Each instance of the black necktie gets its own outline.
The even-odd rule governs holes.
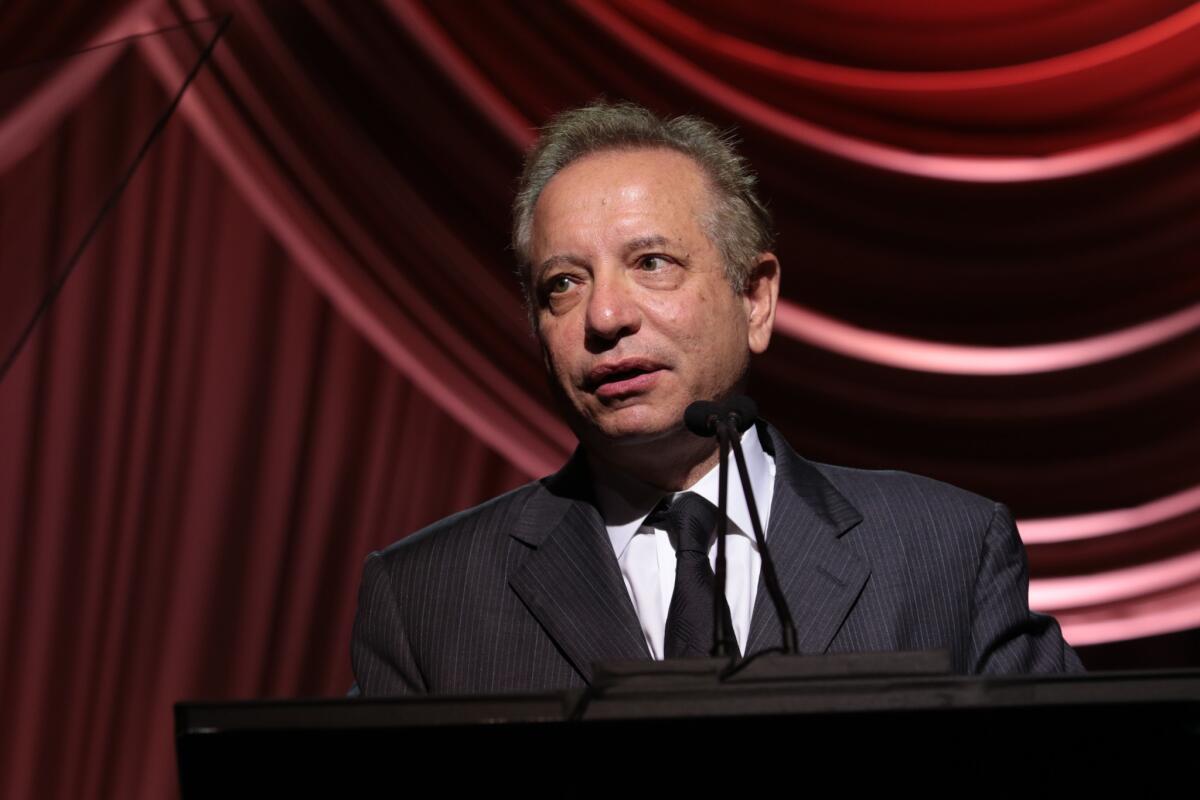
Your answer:
[[[666,658],[710,657],[713,640],[713,611],[715,578],[708,556],[709,545],[715,534],[719,511],[707,499],[690,492],[662,500],[646,521],[646,525],[665,529],[676,537],[676,576],[666,624],[663,653]],[[738,654],[727,603],[721,603],[734,655]]]

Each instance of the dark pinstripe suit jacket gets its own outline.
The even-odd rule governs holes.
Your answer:
[[[599,511],[591,501],[586,464],[578,453],[560,472],[440,521],[367,558],[351,647],[355,675],[362,694],[479,693],[553,690],[585,685],[597,660],[650,658]],[[1008,510],[1002,505],[940,482],[904,473],[867,471],[811,463],[799,457],[773,427],[759,424],[764,447],[775,456],[777,472],[767,537],[797,628],[802,653],[948,649],[959,672],[1074,672],[1083,668],[1053,618],[1028,611],[1026,558]],[[746,654],[779,645],[780,629],[767,593],[759,583]]]

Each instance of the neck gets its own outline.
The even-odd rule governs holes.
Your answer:
[[[585,451],[589,461],[598,462],[611,469],[616,469],[652,486],[667,492],[682,491],[692,486],[718,463],[719,449],[716,439],[701,438],[684,431],[681,436],[668,441],[661,440],[637,446],[587,447]]]

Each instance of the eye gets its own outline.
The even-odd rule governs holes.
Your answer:
[[[644,271],[653,272],[660,271],[669,265],[667,259],[662,256],[653,254],[641,257],[637,262],[640,269]]]
[[[571,286],[571,280],[567,275],[561,274],[550,279],[546,284],[546,291],[550,294],[561,294],[570,290]]]

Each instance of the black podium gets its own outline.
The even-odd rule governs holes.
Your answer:
[[[855,657],[822,657],[803,679],[772,677],[769,670],[750,680],[714,684],[708,674],[614,678],[587,691],[522,695],[187,703],[176,705],[177,749],[183,797],[275,796],[316,790],[331,796],[401,795],[416,785],[516,789],[531,795],[586,795],[629,786],[628,764],[650,766],[633,784],[656,793],[681,785],[674,765],[685,765],[690,786],[716,785],[727,762],[735,786],[750,788],[750,776],[780,777],[835,772],[857,783],[921,783],[956,770],[971,782],[959,788],[1043,787],[1118,777],[1152,783],[1175,776],[1193,784],[1200,760],[1200,671],[1127,672],[1053,676],[967,677],[938,674],[935,663],[896,674]]]

